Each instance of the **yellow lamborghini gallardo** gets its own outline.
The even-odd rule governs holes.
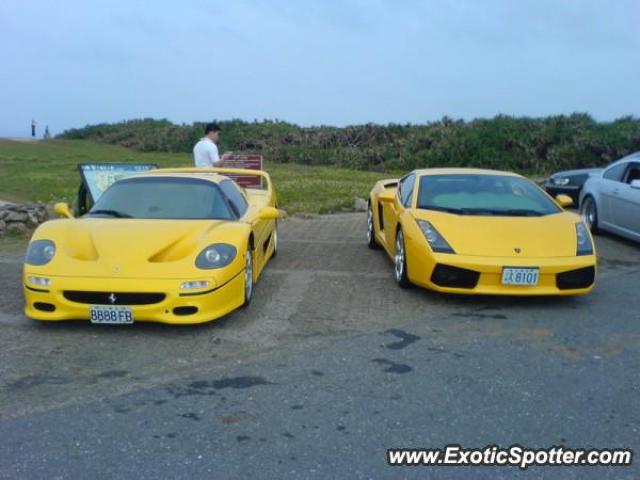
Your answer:
[[[596,258],[594,245],[590,232],[578,215],[562,209],[573,202],[565,194],[552,199],[531,181],[512,173],[488,170],[450,168],[416,170],[401,178],[379,181],[370,193],[367,226],[367,240],[370,248],[382,247],[393,260],[396,281],[402,288],[413,284],[443,292],[474,294],[520,295],[565,295],[582,294],[591,290],[595,282]]]
[[[261,171],[222,169],[158,169],[117,181],[104,192],[85,216],[73,218],[66,204],[56,204],[56,212],[65,218],[44,223],[34,233],[25,256],[23,278],[25,298],[25,314],[32,319],[47,320],[88,319],[95,323],[128,324],[140,321],[150,321],[180,324],[205,322],[218,318],[251,301],[255,284],[267,262],[277,252],[276,197],[268,174]],[[266,183],[265,190],[243,189],[225,174],[260,175]]]

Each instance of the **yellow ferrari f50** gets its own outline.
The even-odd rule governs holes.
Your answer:
[[[424,169],[414,171],[399,179],[379,181],[370,193],[368,211],[367,236],[369,248],[382,247],[393,260],[396,281],[402,288],[414,284],[438,291],[455,293],[511,295],[569,295],[586,293],[592,289],[595,279],[596,256],[591,234],[579,216],[562,209],[573,201],[562,194],[554,200],[532,182],[516,174],[497,171],[469,169]]]
[[[254,286],[268,260],[277,253],[276,197],[268,174],[262,171],[223,169],[159,169],[120,180],[111,185],[82,218],[73,218],[66,204],[57,204],[56,211],[67,218],[44,223],[34,233],[26,253],[23,276],[25,299],[25,314],[32,319],[45,320],[89,319],[95,323],[132,323],[139,320],[181,324],[206,322],[218,318],[251,301]],[[243,189],[224,174],[260,175],[266,183],[266,190]]]

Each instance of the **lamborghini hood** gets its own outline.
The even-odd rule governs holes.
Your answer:
[[[241,225],[235,222],[204,220],[160,220],[83,218],[46,222],[38,232],[38,237],[53,240],[57,246],[56,255],[50,265],[51,269],[59,271],[61,275],[125,278],[180,278],[191,277],[199,272],[194,265],[194,259],[202,249],[212,243],[222,242],[237,245],[246,237]]]
[[[458,255],[493,257],[539,258],[544,257],[568,257],[576,255],[576,230],[575,225],[580,219],[576,214],[565,212],[537,217],[518,217],[494,216],[458,215],[449,213],[424,210],[414,210],[414,218],[428,220],[439,232]]]

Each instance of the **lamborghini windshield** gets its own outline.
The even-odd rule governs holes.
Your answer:
[[[94,217],[132,218],[149,219],[230,219],[234,218],[220,189],[216,184],[209,181],[189,178],[157,177],[143,177],[120,180],[109,187],[92,208],[87,215]]]
[[[560,212],[560,208],[537,187],[529,181],[520,177],[501,175],[462,174],[452,174],[448,175],[426,175],[421,177],[419,188],[417,206],[422,209],[436,210],[463,215],[541,216]]]

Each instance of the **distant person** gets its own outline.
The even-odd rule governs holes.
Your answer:
[[[208,168],[220,166],[222,162],[219,155],[217,144],[219,136],[220,128],[217,123],[208,123],[205,128],[205,136],[195,145],[193,150],[195,165],[198,168]]]
[[[31,135],[34,139],[36,136],[36,123],[35,119],[32,119],[31,124]]]
[[[44,138],[45,140],[49,140],[51,137],[48,125],[45,127]]]

